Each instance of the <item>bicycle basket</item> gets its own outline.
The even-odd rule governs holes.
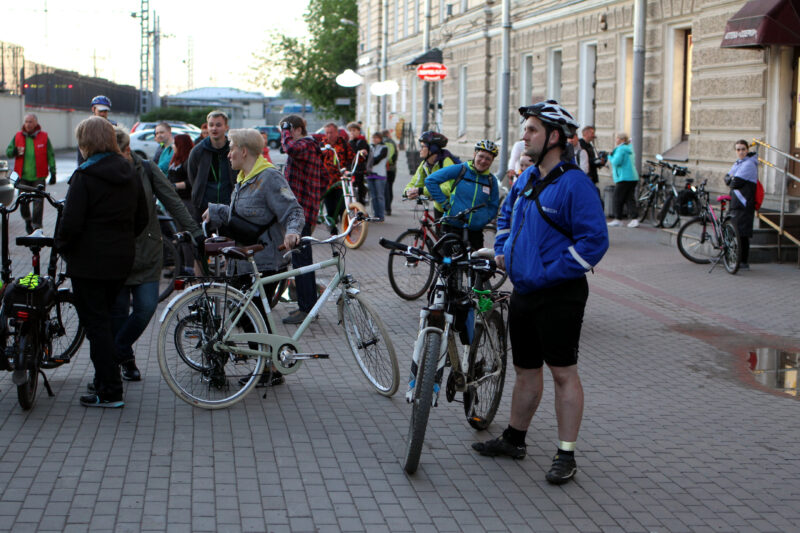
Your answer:
[[[680,216],[696,216],[700,214],[700,203],[695,192],[689,189],[684,189],[679,191],[677,199],[677,209]]]
[[[51,278],[30,274],[9,284],[3,297],[6,317],[15,317],[19,311],[26,312],[36,318],[44,317],[56,301],[57,293],[55,286]]]

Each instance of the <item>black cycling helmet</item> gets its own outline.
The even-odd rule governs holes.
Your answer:
[[[440,133],[433,131],[424,131],[419,138],[419,142],[427,144],[431,154],[436,154],[447,145],[448,141],[447,137]]]
[[[523,119],[530,117],[535,117],[541,121],[545,127],[546,138],[549,138],[550,132],[557,129],[561,132],[559,143],[560,148],[566,147],[567,139],[575,135],[579,126],[578,123],[570,113],[555,100],[548,100],[543,102],[539,102],[533,105],[520,107],[519,112]],[[541,162],[546,154],[552,147],[548,147],[543,150],[535,164],[538,166]]]

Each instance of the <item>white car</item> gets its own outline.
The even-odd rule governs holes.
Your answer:
[[[131,151],[144,159],[153,159],[159,144],[155,138],[155,129],[137,131],[130,134],[130,143]],[[200,135],[200,131],[188,130],[183,130],[173,127],[172,130],[173,135],[187,134],[191,137],[193,141]]]

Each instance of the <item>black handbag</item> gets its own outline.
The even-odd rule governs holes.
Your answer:
[[[247,246],[256,244],[260,244],[259,239],[261,235],[270,229],[273,224],[277,221],[277,217],[273,217],[271,221],[264,225],[258,225],[243,218],[233,211],[227,224],[223,224],[218,229],[219,234],[231,238],[239,244]]]

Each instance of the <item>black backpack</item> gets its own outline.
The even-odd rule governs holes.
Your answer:
[[[690,189],[683,189],[679,191],[677,199],[677,210],[679,215],[684,216],[696,216],[700,214],[700,205],[696,193]]]

